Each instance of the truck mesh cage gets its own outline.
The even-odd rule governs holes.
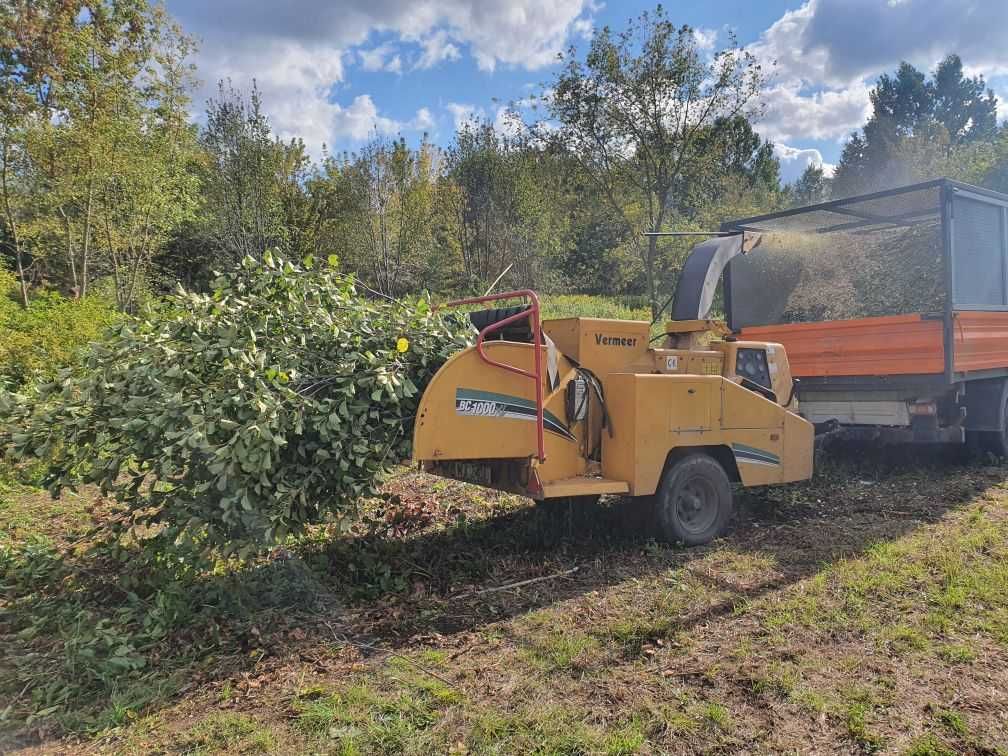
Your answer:
[[[725,296],[729,325],[736,330],[747,326],[857,318],[911,313],[942,315],[954,309],[1008,309],[1008,235],[1005,215],[1008,197],[945,179],[725,223],[722,230],[760,233],[761,245],[730,263],[725,279]]]

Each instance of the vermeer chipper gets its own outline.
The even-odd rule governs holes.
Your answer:
[[[741,234],[709,240],[697,246],[686,263],[676,293],[672,321],[653,339],[648,322],[586,318],[540,320],[539,300],[531,290],[518,291],[450,303],[464,305],[518,299],[524,305],[470,312],[470,319],[479,332],[475,345],[454,355],[432,379],[422,399],[415,424],[414,457],[430,473],[545,500],[611,494],[653,498],[658,535],[691,545],[705,543],[719,535],[732,514],[732,483],[748,487],[802,480],[811,476],[814,427],[798,415],[787,355],[780,344],[734,340],[722,325],[707,319],[718,280],[726,262],[749,246]]]

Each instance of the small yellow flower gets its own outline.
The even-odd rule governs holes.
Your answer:
[[[409,348],[409,341],[404,337],[400,337],[396,343],[396,350],[400,353],[405,353]]]

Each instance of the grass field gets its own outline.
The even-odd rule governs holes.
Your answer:
[[[580,754],[776,752],[1008,753],[1008,469],[999,465],[950,461],[941,452],[876,456],[853,452],[824,459],[815,482],[744,494],[731,534],[708,547],[687,550],[660,545],[629,525],[618,500],[587,510],[543,510],[521,499],[404,471],[388,484],[398,515],[373,504],[366,522],[343,537],[321,530],[253,564],[222,563],[214,573],[143,596],[119,585],[107,566],[86,560],[89,522],[110,514],[110,504],[88,493],[54,502],[28,485],[8,483],[0,491],[0,709],[2,753],[365,753]]]

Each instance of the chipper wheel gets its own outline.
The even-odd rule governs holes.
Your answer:
[[[655,507],[658,523],[662,536],[667,540],[682,543],[689,546],[706,544],[718,536],[726,526],[731,516],[733,507],[730,481],[721,465],[713,458],[705,454],[691,454],[671,462],[667,468],[655,496]]]

